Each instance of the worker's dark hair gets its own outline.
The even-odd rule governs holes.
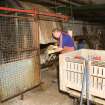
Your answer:
[[[58,33],[59,31],[62,32],[62,29],[60,28],[55,28],[52,30],[52,37],[57,40],[58,40],[53,34],[53,33],[57,31]]]

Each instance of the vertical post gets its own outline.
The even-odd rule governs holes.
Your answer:
[[[35,49],[35,51],[33,53],[34,57],[33,55],[33,64],[34,62],[36,66],[35,69],[36,67],[35,74],[35,80],[39,82],[41,81],[40,70],[40,44],[39,40],[40,42],[39,37],[39,21],[37,17],[33,17],[32,22],[33,20],[32,24],[32,28],[33,40],[33,46]]]
[[[89,80],[89,61],[87,60],[85,60],[86,64],[85,62],[86,66],[86,93],[87,105],[91,105],[90,104],[89,91],[89,85],[90,87]]]
[[[81,94],[80,105],[83,105],[83,94],[85,87],[85,82],[86,84],[86,97],[87,105],[90,105],[90,93],[89,92],[90,88],[89,90],[90,84],[89,80],[90,82],[89,76],[90,78],[89,73],[90,62],[91,63],[89,60],[83,58],[85,61],[84,67],[85,65],[84,70],[83,78],[82,87]]]
[[[80,101],[80,105],[83,105],[83,98],[85,86],[86,80],[86,61],[84,61],[84,69],[83,78],[82,85],[81,94]]]
[[[16,37],[15,41],[16,39],[16,51],[19,47],[19,42],[18,44],[19,39],[18,28],[19,30],[18,23],[18,19],[16,18],[14,18],[15,23],[15,27]],[[17,16],[17,13],[15,13],[15,16]]]

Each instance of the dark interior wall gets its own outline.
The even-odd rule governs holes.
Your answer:
[[[89,45],[90,48],[94,48],[95,50],[96,47],[100,49],[105,49],[104,43],[105,39],[104,35],[105,37],[105,30],[104,32],[105,27],[104,24],[94,23],[82,21],[73,20],[75,21],[70,21],[67,23],[65,23],[63,24],[64,28],[71,29],[73,30],[73,35],[75,40],[86,40],[86,41]]]

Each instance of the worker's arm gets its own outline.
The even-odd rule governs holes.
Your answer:
[[[58,47],[57,49],[56,47],[56,49],[49,52],[49,54],[54,53],[59,53],[63,51],[63,48]]]
[[[63,49],[63,48],[55,46],[50,46],[52,47],[48,49],[48,54],[57,53],[61,52]]]
[[[55,48],[55,52],[59,52],[63,50],[63,48],[59,47],[56,49]]]

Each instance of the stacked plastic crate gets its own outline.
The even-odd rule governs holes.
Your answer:
[[[61,90],[66,92],[73,96],[80,97],[80,95],[82,88],[83,78],[84,70],[86,65],[85,64],[85,60],[87,60],[89,65],[88,64],[87,69],[89,72],[89,98],[90,100],[98,103],[105,104],[105,72],[105,51],[99,50],[101,51],[97,50],[81,49],[83,50],[80,50],[63,54],[60,55],[60,61],[59,59],[60,69],[60,88]],[[86,84],[85,82],[84,87],[85,87],[83,96],[86,98],[86,94],[85,90],[86,88]]]

